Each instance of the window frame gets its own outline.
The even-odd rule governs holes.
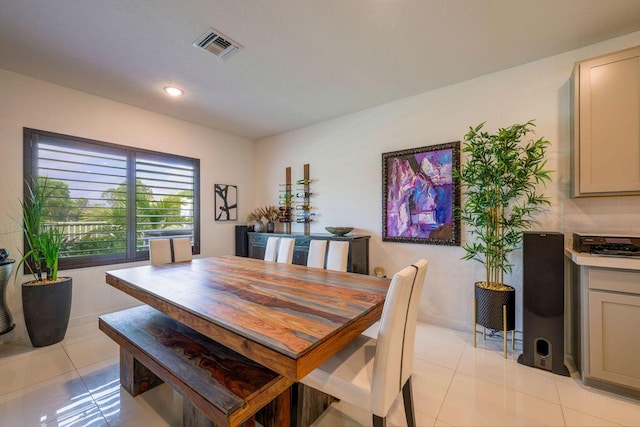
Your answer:
[[[193,163],[194,172],[193,193],[193,240],[192,253],[196,255],[200,254],[200,159],[134,147],[47,131],[23,127],[23,198],[28,192],[28,185],[38,173],[37,137],[47,137],[65,140],[69,142],[69,146],[79,145],[84,147],[95,146],[111,151],[126,153],[127,171],[126,175],[127,187],[127,206],[126,253],[120,254],[85,255],[77,257],[61,257],[59,261],[59,270],[119,264],[149,260],[149,251],[136,251],[136,209],[135,205],[136,195],[136,154],[157,157],[168,163]],[[133,200],[133,209],[130,207]]]

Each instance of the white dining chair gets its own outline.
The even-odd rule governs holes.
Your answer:
[[[149,251],[150,261],[152,265],[160,265],[172,263],[171,244],[169,239],[149,239]]]
[[[281,238],[277,258],[277,262],[281,263],[292,264],[293,256],[295,239],[291,238]]]
[[[309,250],[307,260],[307,266],[310,267],[320,268],[324,268],[325,259],[326,253],[327,240],[312,239],[310,242]]]
[[[418,274],[417,279],[416,277],[417,282],[423,283],[425,278],[426,272],[426,261],[422,260],[415,263],[414,265],[419,268]],[[363,335],[366,335],[372,338],[376,338],[380,327],[380,321],[374,323],[371,327],[362,332]],[[412,303],[416,304],[410,309],[417,312],[420,295],[418,295],[416,299],[412,299]],[[411,347],[408,352],[409,354],[413,354],[413,347]],[[417,323],[417,313],[415,317]],[[422,290],[422,287],[416,289]]]
[[[303,384],[335,397],[346,402],[370,410],[374,427],[386,426],[386,417],[398,394],[402,392],[407,423],[411,427],[416,426],[411,380],[418,308],[428,264],[426,260],[421,260],[405,268],[393,276],[384,305],[377,338],[361,335],[331,357],[301,380]]]
[[[264,258],[265,261],[276,261],[278,250],[278,246],[280,238],[278,237],[269,237],[267,241]]]
[[[173,238],[171,239],[173,254],[173,261],[178,262],[191,261],[193,256],[192,253],[191,239],[188,237],[182,237],[180,238]]]
[[[329,241],[329,247],[327,256],[326,267],[327,270],[331,270],[345,272],[347,271],[347,266],[349,246],[349,241]]]

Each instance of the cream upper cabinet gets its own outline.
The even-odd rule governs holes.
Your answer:
[[[574,125],[572,138],[573,156],[572,193],[574,197],[640,194],[640,47],[630,49],[577,63],[574,70],[573,81],[574,98],[573,111]]]

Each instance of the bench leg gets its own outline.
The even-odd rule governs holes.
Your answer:
[[[187,398],[183,396],[183,427],[215,427],[215,424],[200,412]]]
[[[276,409],[275,426],[289,426],[291,423],[291,409],[292,393],[292,389],[293,388],[289,387],[276,398]]]
[[[337,399],[329,395],[305,385],[301,383],[296,383],[292,386],[291,421],[291,426],[302,427],[308,427]]]
[[[163,383],[163,381],[136,359],[126,350],[120,347],[120,381],[122,386],[130,395],[134,397]]]
[[[292,392],[291,388],[288,388],[272,401],[266,405],[257,413],[255,417],[260,424],[264,427],[274,427],[291,426],[291,400]]]
[[[187,398],[183,396],[183,427],[216,427],[216,425],[197,409]],[[244,427],[256,427],[255,416],[252,416],[241,425]]]

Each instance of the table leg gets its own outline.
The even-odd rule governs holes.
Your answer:
[[[127,351],[121,347],[120,350],[120,381],[122,386],[130,395],[134,397],[163,383],[163,381],[147,368]]]

